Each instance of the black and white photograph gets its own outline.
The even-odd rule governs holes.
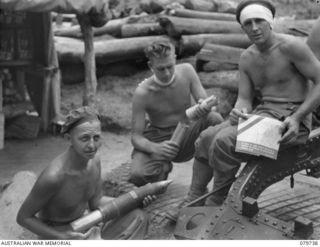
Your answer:
[[[316,0],[0,0],[0,246],[38,245],[43,246],[81,246],[110,244],[105,240],[117,240],[111,244],[186,245],[197,244],[227,246],[234,245],[247,247],[261,245],[318,246],[320,238],[320,1]]]

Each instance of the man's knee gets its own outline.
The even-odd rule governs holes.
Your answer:
[[[129,178],[129,182],[130,182],[137,186],[142,186],[146,184],[148,182],[146,182],[142,173],[143,172],[141,172],[137,170],[131,170],[131,172]]]
[[[215,126],[209,126],[208,128],[201,132],[198,138],[195,143],[195,157],[200,158],[207,158],[208,160],[208,155],[209,149],[212,144],[213,143],[216,136],[221,130],[227,126],[225,122],[222,123]]]
[[[215,139],[215,144],[213,145],[220,147],[220,148],[225,150],[225,149],[235,145],[236,144],[237,128],[238,127],[233,126],[229,126],[229,127],[222,129],[216,134]]]
[[[137,186],[141,186],[151,182],[155,182],[159,181],[166,180],[168,176],[172,169],[172,164],[171,162],[159,161],[150,160],[147,162],[143,162],[143,159],[135,159],[135,157],[132,161],[131,173],[130,174],[129,181]],[[139,165],[136,163],[140,161]]]

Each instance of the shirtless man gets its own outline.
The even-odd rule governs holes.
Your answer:
[[[240,78],[238,96],[234,108],[231,112],[228,120],[217,126],[209,128],[202,133],[197,141],[192,181],[188,195],[185,202],[192,201],[205,193],[209,181],[214,177],[213,195],[206,199],[206,205],[221,205],[228,193],[241,162],[249,160],[250,155],[235,152],[238,118],[248,119],[249,113],[278,119],[283,121],[281,128],[282,136],[280,143],[280,149],[303,143],[307,140],[311,125],[311,113],[320,103],[320,63],[306,44],[295,37],[288,35],[276,33],[271,29],[275,12],[274,6],[266,0],[246,0],[239,4],[236,11],[238,21],[253,44],[243,52],[240,58],[239,65]],[[257,92],[261,98],[260,104],[256,106],[252,105]],[[309,91],[310,85],[309,80],[313,83],[313,89]]]
[[[54,160],[51,163],[40,175],[30,193],[25,200],[20,209],[17,216],[17,223],[44,239],[84,239],[88,238],[91,232],[83,233],[71,231],[68,227],[69,223],[81,217],[89,207],[89,210],[95,210],[100,206],[113,198],[102,197],[101,184],[101,168],[98,150],[101,145],[101,126],[99,118],[95,111],[88,107],[81,107],[81,108],[71,111],[62,130],[63,133],[70,143],[69,148]],[[141,239],[146,232],[148,224],[148,220],[146,215],[142,210],[136,209],[122,218],[111,227],[107,227],[112,231],[104,231],[105,238],[117,239],[120,235],[124,238],[136,238]],[[147,204],[155,198],[147,197],[143,203]],[[131,230],[122,235],[126,227],[130,227]]]
[[[195,71],[191,65],[186,63],[176,65],[176,59],[174,47],[170,42],[155,42],[145,50],[146,55],[149,60],[148,64],[154,75],[141,82],[137,88],[133,97],[132,122],[132,143],[134,147],[133,155],[131,176],[130,181],[136,185],[140,186],[150,182],[165,180],[172,169],[172,165],[171,161],[178,162],[186,161],[192,158],[194,153],[194,143],[200,132],[210,125],[214,125],[219,123],[223,120],[220,114],[212,111],[205,117],[191,124],[182,142],[179,146],[170,139],[179,121],[187,121],[185,110],[191,106],[191,95],[196,102],[206,99],[207,95]],[[149,123],[146,122],[146,114],[148,117]]]

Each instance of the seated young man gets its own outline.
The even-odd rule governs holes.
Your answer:
[[[75,232],[68,227],[69,223],[83,216],[86,210],[95,210],[100,206],[113,198],[102,197],[101,182],[101,168],[98,150],[101,145],[101,124],[98,115],[92,108],[86,107],[82,107],[75,110],[71,111],[62,130],[64,135],[70,143],[69,148],[63,153],[53,160],[49,166],[45,168],[38,178],[30,193],[25,200],[18,213],[17,218],[17,223],[44,239],[87,239],[91,233],[90,229],[87,233]],[[148,227],[148,217],[141,209],[137,209],[120,218],[115,220],[103,230],[103,239],[143,239]],[[154,198],[150,197],[144,199],[144,204],[150,203]]]
[[[280,143],[280,150],[295,145],[305,143],[308,138],[311,126],[311,113],[320,103],[320,63],[307,45],[295,37],[274,32],[272,26],[275,10],[274,6],[266,0],[246,0],[239,4],[236,11],[238,22],[253,44],[242,53],[239,63],[240,80],[237,101],[227,121],[215,127],[210,127],[202,133],[197,141],[192,180],[189,192],[185,202],[189,202],[203,195],[206,191],[208,182],[214,177],[213,195],[207,198],[206,204],[213,206],[222,204],[229,191],[241,163],[249,159],[251,155],[235,152],[238,118],[248,119],[249,113],[274,118],[283,121],[281,128],[282,136]],[[257,92],[261,95],[262,102],[254,108],[253,100]],[[314,84],[311,91],[309,80]]]
[[[132,167],[130,181],[136,185],[140,186],[150,182],[165,180],[172,169],[172,165],[171,161],[178,162],[188,161],[193,157],[194,151],[194,142],[201,132],[209,126],[218,124],[223,121],[222,117],[217,113],[212,111],[204,117],[190,125],[180,145],[170,140],[171,137],[178,123],[187,120],[185,110],[191,106],[191,95],[196,102],[206,99],[207,95],[193,67],[189,64],[185,63],[176,65],[176,60],[175,49],[171,43],[162,41],[151,44],[144,52],[149,60],[148,65],[154,74],[140,83],[135,92],[133,97],[132,116],[132,142],[134,149],[132,156]],[[146,122],[147,115],[149,122]]]

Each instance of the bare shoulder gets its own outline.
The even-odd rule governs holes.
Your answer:
[[[63,179],[64,164],[66,161],[65,157],[65,153],[63,153],[55,158],[44,171],[46,175],[47,175],[52,179],[58,181],[58,182]]]
[[[244,68],[247,67],[257,54],[257,50],[254,45],[250,45],[246,50],[244,50],[240,56],[239,63],[240,67]]]
[[[136,97],[143,97],[147,95],[151,90],[152,92],[153,86],[153,82],[152,77],[148,77],[150,78],[147,78],[140,83],[139,84],[135,90],[134,95]]]
[[[38,178],[36,185],[41,186],[46,189],[50,188],[52,189],[59,188],[59,187],[62,183],[64,179],[63,166],[63,155],[60,155],[52,161],[42,172]]]
[[[303,50],[308,48],[307,44],[301,39],[297,37],[291,35],[285,34],[277,34],[277,38],[279,45],[279,50],[285,54],[292,55],[292,54],[302,52]]]

